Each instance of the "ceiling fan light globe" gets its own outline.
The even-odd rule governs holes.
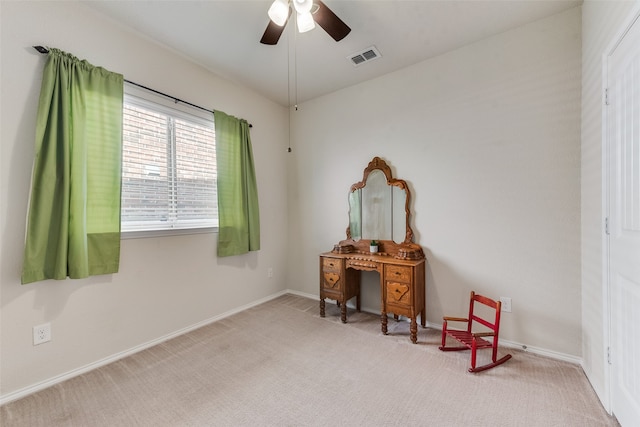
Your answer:
[[[268,11],[268,16],[276,25],[281,26],[285,24],[288,17],[289,11],[289,6],[287,0],[274,0]]]
[[[293,2],[294,7],[297,13],[300,14],[308,13],[311,11],[313,4],[313,0],[292,0]]]
[[[297,23],[299,32],[302,33],[309,31],[315,28],[315,23],[312,16],[310,12],[306,12],[308,13],[298,14],[297,19]]]

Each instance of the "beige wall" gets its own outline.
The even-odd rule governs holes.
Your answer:
[[[585,1],[583,5],[583,50],[582,71],[583,75],[582,100],[581,186],[582,238],[582,344],[583,366],[594,388],[605,405],[609,408],[606,355],[607,340],[605,330],[606,326],[604,305],[606,289],[603,285],[603,226],[604,222],[603,205],[602,128],[603,56],[623,27],[632,10],[639,10],[640,1]]]
[[[244,88],[236,86],[187,61],[182,57],[130,32],[115,22],[101,18],[91,9],[74,2],[3,2],[1,6],[1,154],[0,186],[1,245],[0,302],[1,306],[0,393],[2,397],[75,370],[273,295],[286,289],[285,281],[287,217],[281,206],[286,206],[286,151],[287,113],[285,109]],[[262,214],[262,250],[249,255],[222,259],[216,258],[216,234],[211,234],[123,240],[120,273],[83,280],[49,281],[20,286],[20,279],[26,210],[34,148],[35,116],[44,57],[30,47],[37,44],[57,47],[105,68],[122,73],[128,79],[206,107],[215,108],[249,120],[253,124],[252,135]],[[32,327],[45,322],[52,323],[52,341],[36,347],[32,346]],[[269,266],[275,271],[272,280],[266,276]]]
[[[442,314],[464,314],[469,291],[513,298],[513,313],[503,316],[502,338],[540,351],[578,360],[581,354],[580,253],[580,136],[581,22],[580,7],[481,41],[383,77],[302,104],[294,115],[290,215],[292,222],[291,245],[296,247],[289,279],[290,286],[310,294],[317,294],[318,254],[344,238],[347,225],[347,193],[351,184],[362,179],[362,170],[376,154],[389,162],[396,176],[407,180],[413,194],[413,225],[417,242],[424,247],[429,262],[427,272],[427,321],[440,325]],[[377,276],[373,273],[365,275],[363,306],[374,311],[379,310]]]

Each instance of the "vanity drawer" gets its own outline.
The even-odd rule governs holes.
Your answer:
[[[322,284],[323,289],[331,291],[337,291],[341,290],[343,281],[342,281],[339,273],[335,272],[326,271],[321,274],[323,279]]]
[[[339,272],[342,268],[343,264],[343,260],[341,259],[329,258],[322,258],[322,268],[324,272],[331,271],[337,271]]]
[[[396,282],[388,281],[385,286],[386,290],[386,298],[387,304],[400,305],[410,305],[412,300],[411,297],[411,288],[409,284]]]
[[[391,265],[387,265],[385,268],[385,279],[388,280],[400,281],[401,282],[410,283],[412,275],[412,269],[411,267]]]

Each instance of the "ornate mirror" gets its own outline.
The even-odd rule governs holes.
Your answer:
[[[413,238],[413,232],[410,226],[410,191],[405,181],[393,178],[390,168],[385,161],[375,156],[365,169],[362,180],[352,185],[348,196],[349,208],[349,226],[347,230],[347,240],[341,242],[334,247],[334,252],[344,253],[357,252],[366,252],[370,241],[375,240],[380,242],[382,247],[381,255],[388,255],[404,259],[422,259],[424,255],[421,248],[412,242]]]

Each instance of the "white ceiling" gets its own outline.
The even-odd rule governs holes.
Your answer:
[[[293,105],[394,71],[484,38],[580,5],[582,0],[472,0],[468,1],[448,0],[323,0],[353,31],[344,39],[337,43],[319,26],[305,34],[294,33],[294,20],[290,20],[284,33],[276,47],[258,43],[268,23],[267,11],[272,0],[199,1],[177,0],[127,0],[123,1],[93,0],[84,2],[88,6],[182,54],[217,74],[254,90],[282,105]],[[347,57],[374,45],[383,57],[355,67]]]

